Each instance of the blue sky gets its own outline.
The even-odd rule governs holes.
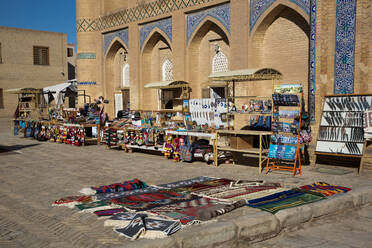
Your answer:
[[[76,0],[1,0],[0,17],[0,26],[5,26],[30,29],[48,31],[67,33],[68,42],[76,44]]]

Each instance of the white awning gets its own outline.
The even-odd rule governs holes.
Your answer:
[[[261,69],[246,69],[223,72],[220,72],[214,73],[208,76],[210,81],[248,81],[263,80],[280,79],[283,75],[278,71],[274,69],[270,68],[263,68]]]
[[[65,95],[65,93],[64,91],[69,88],[71,90],[77,92],[77,89],[76,82],[71,82],[73,83],[67,82],[65,83],[63,83],[47,87],[43,88],[43,91],[46,102],[49,103],[49,95],[48,93],[52,94],[54,98],[57,105],[59,105],[63,104],[63,99]]]
[[[188,86],[188,83],[184,81],[161,81],[159,82],[153,82],[145,85],[144,88],[155,88],[159,89],[176,88],[180,88]]]

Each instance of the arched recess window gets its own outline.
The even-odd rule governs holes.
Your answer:
[[[228,71],[228,60],[226,56],[223,52],[219,51],[218,50],[216,54],[213,58],[212,61],[212,73],[219,72],[224,72]]]
[[[173,79],[173,66],[172,62],[168,59],[167,59],[163,62],[162,69],[162,80],[165,81],[172,81]]]
[[[126,63],[123,68],[122,81],[123,79],[122,86],[124,87],[128,87],[130,86],[129,83],[130,85],[129,80],[129,65],[130,64]]]

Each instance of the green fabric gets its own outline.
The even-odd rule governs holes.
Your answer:
[[[80,210],[84,210],[88,209],[101,207],[105,206],[109,206],[110,204],[109,202],[105,201],[94,201],[96,202],[92,202],[81,204],[76,205],[76,207]]]
[[[256,207],[262,210],[267,211],[273,214],[274,214],[279,211],[284,209],[291,208],[299,206],[310,203],[319,201],[325,198],[323,196],[312,194],[305,193],[305,194],[295,197],[286,199],[279,202],[268,204],[266,204],[262,206]]]

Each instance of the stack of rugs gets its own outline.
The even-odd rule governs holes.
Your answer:
[[[65,197],[55,201],[53,205],[74,208],[82,212],[95,214],[98,218],[105,219],[104,225],[113,227],[114,231],[132,240],[139,238],[159,238],[169,236],[186,226],[207,221],[241,207],[246,206],[257,208],[274,214],[280,210],[318,201],[335,194],[349,192],[350,188],[343,187],[320,182],[292,189],[284,188],[278,183],[267,182],[258,180],[254,181],[246,180],[234,180],[223,178],[216,178],[201,176],[195,178],[153,186],[149,185],[138,179],[84,189],[80,191],[85,195]]]

